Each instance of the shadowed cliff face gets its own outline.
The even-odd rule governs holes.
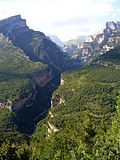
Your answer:
[[[60,83],[60,74],[58,73],[56,73],[54,77],[48,82],[43,86],[39,85],[36,85],[35,91],[29,95],[29,99],[27,99],[26,104],[22,105],[23,107],[15,113],[17,113],[17,120],[18,118],[17,125],[18,127],[21,132],[30,134],[33,133],[35,124],[45,117],[48,113],[48,110],[51,106],[51,99],[53,91],[58,88],[58,87]],[[17,105],[19,105],[19,101]],[[24,101],[23,99],[21,102]]]
[[[26,24],[26,20],[25,19],[21,19],[21,16],[19,15],[15,16],[5,19],[1,20],[0,21],[0,31],[7,36],[9,36],[12,31],[19,28],[23,28],[23,26],[25,30],[23,31],[27,30],[25,31],[29,30],[29,29]]]
[[[9,105],[12,107],[12,111],[16,112],[16,121],[19,131],[26,133],[32,133],[34,129],[34,125],[41,119],[46,116],[47,112],[50,107],[51,97],[53,92],[59,85],[60,77],[60,73],[63,71],[80,67],[81,65],[79,60],[71,60],[69,56],[65,55],[59,48],[58,46],[46,37],[43,33],[38,31],[34,31],[26,25],[26,20],[22,19],[20,15],[18,15],[0,21],[0,46],[2,45],[3,49],[6,49],[7,53],[6,54],[8,57],[9,67],[7,61],[5,67],[1,70],[0,74],[5,72],[3,69],[7,67],[6,77],[8,77],[8,72],[11,79],[12,79],[10,83],[8,78],[7,80],[11,90],[10,89],[11,98],[12,104]],[[10,96],[6,91],[5,100],[9,99]],[[5,64],[3,61],[6,58],[4,53],[1,60]],[[16,77],[16,83],[14,87],[13,83]],[[2,85],[3,93],[5,92],[4,88]],[[18,82],[18,77],[19,79],[19,85]],[[9,60],[10,55],[11,60]],[[3,54],[3,51],[0,52]],[[7,101],[4,102],[7,104]],[[24,59],[26,60],[24,63]],[[17,96],[14,94],[18,94]],[[4,78],[4,73],[3,76]]]
[[[2,32],[6,37],[7,35],[14,45],[22,49],[27,56],[33,61],[40,61],[44,63],[49,65],[51,67],[55,68],[60,71],[64,71],[70,69],[77,68],[75,67],[80,67],[81,65],[79,60],[71,60],[69,56],[65,55],[65,53],[60,50],[60,48],[41,32],[37,31],[34,31],[27,26],[26,24],[26,20],[22,19],[20,15],[16,15],[18,16],[11,17],[7,19],[0,21],[0,32]]]
[[[33,84],[31,86],[32,90],[31,91],[28,95],[24,97],[24,96],[21,98],[15,101],[12,108],[13,111],[17,112],[23,108],[24,107],[29,107],[29,108],[33,106],[34,105],[34,101],[36,100],[37,95],[39,91],[37,91],[37,89],[38,87],[43,88],[54,78],[54,76],[51,70],[48,72],[46,72],[41,75],[33,77]]]

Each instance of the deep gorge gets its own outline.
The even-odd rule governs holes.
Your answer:
[[[36,124],[38,122],[44,118],[45,118],[48,113],[48,111],[51,106],[51,101],[52,93],[53,93],[55,89],[57,89],[60,84],[60,73],[56,71],[54,71],[54,75],[51,81],[50,81],[42,87],[37,85],[36,88],[36,96],[34,100],[30,99],[29,98],[28,104],[24,105],[20,110],[16,111],[16,116],[18,129],[20,132],[29,134],[33,133],[34,129],[34,127]],[[27,107],[29,103],[34,103],[29,107]]]

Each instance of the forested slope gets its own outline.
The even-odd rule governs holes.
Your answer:
[[[95,159],[106,159],[119,157],[115,148],[115,142],[111,145],[112,133],[113,132],[109,130],[113,122],[113,118],[116,114],[117,96],[119,95],[120,85],[120,70],[113,66],[106,66],[108,67],[93,64],[77,70],[63,73],[61,78],[62,80],[61,86],[53,93],[52,102],[52,107],[49,112],[48,116],[43,120],[38,123],[37,128],[34,134],[34,138],[38,140],[41,147],[41,149],[36,148],[40,151],[39,157],[44,159],[48,156],[48,159],[53,159],[56,157],[60,157],[57,159],[78,159],[87,158],[92,160]],[[44,148],[44,153],[42,152],[42,148]],[[118,129],[116,133],[118,135]],[[108,133],[110,138],[108,139]]]

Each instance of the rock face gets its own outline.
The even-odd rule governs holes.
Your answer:
[[[105,53],[105,52],[110,50],[111,49],[112,49],[118,45],[120,41],[120,22],[107,22],[102,30],[95,35],[92,36],[92,35],[86,37],[86,38],[85,42],[82,42],[79,46],[78,50],[75,51],[72,57],[73,58],[83,59],[85,63],[86,62],[90,62],[93,58],[97,56]]]
[[[25,19],[21,19],[21,16],[20,15],[16,15],[16,16],[11,17],[0,21],[0,31],[2,32],[7,36],[11,35],[9,34],[12,33],[13,30],[20,28],[25,28],[27,31],[29,29],[26,24],[26,20]]]
[[[13,46],[12,42],[8,39],[10,38],[4,36],[3,33],[0,33],[0,46]]]
[[[47,72],[49,73],[45,73],[41,76],[37,76],[33,79],[35,79],[35,84],[40,87],[44,87],[46,84],[52,80],[54,76],[52,72],[52,71]]]
[[[0,69],[2,76],[0,86],[1,84],[3,94],[0,97],[0,108],[9,108],[16,112],[16,115],[19,122],[19,130],[27,133],[31,133],[33,130],[35,122],[36,124],[43,117],[47,114],[47,111],[50,107],[51,103],[50,103],[53,91],[60,85],[60,73],[63,71],[75,68],[81,66],[79,61],[73,60],[68,56],[64,54],[56,44],[51,41],[48,37],[46,37],[44,33],[30,29],[26,24],[26,20],[22,19],[20,15],[18,15],[0,21],[0,65],[1,65]],[[8,85],[8,89],[4,88],[4,83]],[[12,103],[8,103],[9,98]],[[12,81],[16,80],[14,85]],[[4,97],[6,101],[2,101]],[[10,80],[8,77],[9,74]],[[25,125],[29,123],[29,125]]]
[[[105,29],[112,30],[116,30],[120,28],[120,22],[116,22],[116,23],[112,21],[113,22],[107,22],[105,26]]]
[[[85,42],[93,42],[94,38],[91,34],[90,36],[88,36],[86,37]]]
[[[1,102],[0,103],[0,108],[6,108],[10,110],[11,112],[12,110],[12,104],[13,106],[12,102],[12,100],[11,102],[8,98],[8,100]]]
[[[53,131],[54,132],[58,132],[60,130],[53,125],[49,123],[51,122],[48,122],[48,134],[49,134]]]
[[[81,42],[85,41],[85,38],[87,37],[83,36],[79,36],[78,38],[69,40],[70,41],[64,42],[60,45],[60,47],[62,50],[63,51],[70,55],[73,54],[74,51],[79,48],[79,44],[81,44]]]
[[[47,64],[52,67],[57,68],[57,70],[62,71],[74,68],[74,67],[81,66],[77,64],[79,63],[73,63],[73,59],[72,61],[69,56],[65,55],[56,44],[51,41],[44,33],[30,29],[29,28],[26,24],[26,20],[22,19],[20,15],[17,15],[0,21],[0,32],[4,34],[3,35],[8,37],[12,42],[15,46],[21,48],[24,52],[29,58],[30,60],[35,61],[39,61],[44,63]]]
[[[37,76],[36,76],[32,79],[34,79],[33,83],[34,82],[31,87],[32,87],[32,92],[31,92],[25,97],[24,97],[21,99],[16,100],[14,104],[13,103],[13,107],[12,110],[14,111],[18,111],[22,109],[22,107],[32,107],[34,105],[34,101],[36,101],[37,95],[38,94],[37,91],[37,87],[43,87],[41,88],[45,87],[46,84],[50,82],[53,78],[54,77],[52,71],[48,71],[50,72],[47,72],[41,75]]]

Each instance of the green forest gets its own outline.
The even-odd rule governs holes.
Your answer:
[[[14,126],[15,114],[6,109],[1,109],[1,120],[2,124],[0,128],[2,128],[1,137],[1,142],[0,155],[1,160],[5,159],[26,160],[70,160],[68,159],[75,160],[97,160],[95,159],[101,160],[120,159],[119,125],[120,127],[120,96],[119,92],[120,88],[120,70],[115,68],[115,66],[108,66],[106,67],[94,64],[84,67],[78,70],[69,71],[62,74],[61,79],[65,82],[60,85],[58,89],[54,91],[52,98],[53,107],[48,111],[47,116],[37,124],[35,132],[31,135],[22,134],[17,131],[17,126]]]
[[[74,52],[79,56],[73,58],[63,51],[44,34],[41,32],[30,29],[26,24],[26,20],[22,19],[20,15],[17,15],[7,19],[0,21],[0,160],[120,160],[120,48],[119,44],[120,40],[120,29],[113,31],[112,29],[116,26],[120,28],[120,23],[116,23],[110,22],[109,27],[103,30],[103,33],[95,36],[97,41],[88,43],[89,45],[84,48],[90,50],[89,54],[82,55],[82,51],[80,48]],[[108,38],[101,41],[101,37],[105,37]]]
[[[28,59],[20,49],[13,46],[7,47],[5,47],[1,46],[0,49],[0,101],[5,101],[8,99],[12,101],[13,101],[16,99],[20,98],[20,96],[27,95],[30,91],[30,87],[29,87],[33,82],[32,83],[32,78],[33,76],[42,74],[46,69],[46,66],[48,65],[45,65],[39,62],[34,63]]]

